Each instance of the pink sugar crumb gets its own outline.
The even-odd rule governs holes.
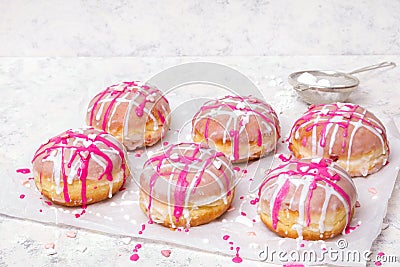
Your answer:
[[[373,194],[376,194],[377,192],[377,191],[374,187],[370,187],[369,189],[368,187],[368,191]]]
[[[241,170],[240,167],[234,167],[233,170],[239,172]]]
[[[44,244],[46,245],[44,246],[46,250],[47,249],[54,249],[55,245],[55,244],[51,242],[51,243]]]
[[[237,256],[236,256],[231,260],[235,263],[241,263],[243,260],[241,257]]]
[[[28,174],[31,172],[29,168],[23,168],[21,169],[17,169],[16,171],[17,173]]]
[[[161,250],[161,254],[165,257],[170,257],[171,251],[172,250]]]
[[[70,231],[66,233],[66,237],[71,238],[75,238],[77,236],[77,232],[75,231]]]
[[[231,237],[228,235],[224,235],[223,238],[223,240],[227,240]]]
[[[242,217],[243,216],[247,216],[248,215],[244,212],[241,212]]]
[[[22,193],[19,197],[20,199],[24,199],[25,197],[24,193],[23,195]]]
[[[133,261],[138,261],[139,259],[139,255],[135,253],[136,254],[131,255],[130,260]]]

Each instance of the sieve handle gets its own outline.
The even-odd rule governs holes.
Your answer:
[[[354,70],[348,73],[350,75],[358,73],[372,70],[387,67],[396,67],[396,63],[392,62],[384,62],[377,64],[368,66]]]

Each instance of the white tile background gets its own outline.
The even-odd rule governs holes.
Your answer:
[[[216,56],[279,55],[327,55],[400,54],[400,0],[358,0],[350,1],[338,0],[328,1],[306,0],[302,1],[274,0],[243,1],[223,0],[186,1],[182,0],[168,1],[151,0],[147,1],[77,1],[46,0],[40,1],[18,0],[14,1],[0,0],[0,56],[168,56]]]

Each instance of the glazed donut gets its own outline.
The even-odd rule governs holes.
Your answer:
[[[192,120],[192,137],[195,142],[202,142],[204,141],[217,150],[224,153],[235,163],[259,158],[264,156],[269,152],[274,150],[280,135],[280,127],[278,118],[275,112],[270,105],[254,97],[226,96],[222,98],[206,102],[195,115]]]
[[[161,139],[169,128],[170,120],[170,109],[168,101],[162,94],[162,92],[155,87],[136,81],[134,82],[123,82],[109,87],[95,96],[90,102],[87,112],[86,121],[87,124],[99,130],[105,131],[115,136],[119,141],[123,143],[128,150],[133,150],[139,147],[153,145]]]
[[[349,174],[340,167],[328,159],[318,159],[308,160],[305,159],[301,160],[290,160],[274,169],[269,172],[259,190],[259,213],[262,221],[272,231],[283,237],[297,238],[299,237],[306,240],[321,240],[331,238],[341,233],[348,227],[353,215],[357,196],[356,188]]]
[[[109,198],[121,188],[129,175],[129,171],[126,164],[126,153],[124,148],[115,137],[105,132],[101,132],[92,128],[68,130],[52,138],[35,152],[32,162],[34,179],[36,186],[41,193],[50,200],[55,203],[67,206],[84,206]]]
[[[389,149],[385,127],[375,115],[358,105],[347,103],[337,103],[325,105],[310,106],[307,112],[295,122],[291,130],[289,140],[289,148],[297,158],[303,158],[322,157],[331,159],[350,173],[351,176],[365,176],[377,171],[387,164],[389,155]]]
[[[230,206],[233,198],[236,179],[230,162],[223,153],[214,150],[209,148],[204,144],[188,143],[173,144],[153,155],[144,165],[143,171],[140,177],[140,208],[149,216],[150,221],[154,221],[162,225],[172,228],[195,226],[208,223],[222,215]]]

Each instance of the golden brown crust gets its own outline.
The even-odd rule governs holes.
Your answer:
[[[36,186],[41,193],[47,198],[53,202],[61,205],[73,207],[82,206],[82,184],[80,180],[73,180],[72,184],[67,184],[70,202],[66,202],[64,196],[63,191],[59,194],[56,193],[56,185],[52,177],[46,177],[42,175],[42,178],[40,178],[40,174],[36,173],[34,177],[34,181]],[[98,202],[109,198],[110,188],[108,181],[104,178],[98,181],[92,180],[86,180],[86,204],[90,204]],[[112,196],[123,186],[124,180],[122,179],[118,179],[113,182],[112,187]],[[64,188],[64,184],[62,181],[60,184],[60,188]],[[123,176],[122,170],[117,176]]]
[[[342,233],[346,226],[346,212],[344,208],[343,208],[334,213],[327,214],[325,222],[325,226],[332,228],[321,233],[320,234],[318,224],[319,216],[312,216],[311,221],[309,226],[302,229],[302,236],[304,240],[323,240],[331,238],[338,235]],[[298,238],[299,236],[296,230],[296,226],[298,219],[298,212],[287,209],[283,209],[279,211],[278,218],[279,219],[276,228],[274,230],[271,218],[268,214],[260,212],[260,217],[263,223],[272,231],[283,237]],[[353,206],[352,211],[351,217],[353,216],[354,208]]]
[[[152,211],[151,218],[156,222],[166,227],[174,228],[179,227],[196,226],[208,223],[216,219],[226,212],[226,211],[230,206],[234,197],[234,190],[232,190],[229,196],[226,197],[227,201],[226,205],[223,200],[220,199],[210,204],[196,207],[189,207],[189,225],[186,219],[182,215],[178,222],[172,214],[172,221],[174,225],[172,225],[168,212],[168,205],[159,201],[156,199],[152,199]],[[149,195],[141,190],[140,193],[140,207],[144,213],[148,216],[150,216],[147,204],[149,201]],[[155,210],[162,210],[164,216],[159,212]]]
[[[269,151],[263,146],[258,146],[257,141],[252,141],[254,142],[249,142],[248,146],[249,156],[248,158],[242,158],[238,160],[230,160],[234,163],[241,163],[253,160],[256,160],[260,158],[265,156]],[[226,155],[230,155],[231,153],[232,146],[231,141],[227,140],[224,144],[222,140],[222,139],[216,142],[212,142],[212,144],[208,139],[208,143],[211,147],[215,146],[215,149],[225,154]],[[201,142],[207,143],[207,139],[199,131],[195,130],[195,133],[193,137],[193,141],[199,143],[203,143]]]

